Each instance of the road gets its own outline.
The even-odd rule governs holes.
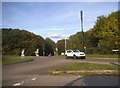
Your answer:
[[[84,77],[80,77],[75,80],[71,82],[64,86],[119,86],[119,81],[120,77],[116,76],[82,76]]]
[[[55,69],[60,67],[63,66],[74,63],[79,62],[88,62],[104,64],[117,63],[119,62],[116,60],[112,60],[106,59],[108,60],[94,59],[88,59],[90,58],[78,60],[69,59],[65,59],[61,57],[56,57],[52,56],[54,57],[34,57],[34,61],[30,62],[16,64],[10,65],[3,65],[2,70],[3,68],[3,76],[2,85],[5,86],[63,86],[68,85],[75,84],[79,86],[81,84],[82,87],[83,85],[83,81],[81,82],[81,80],[77,81],[74,81],[81,78],[82,77],[82,80],[87,80],[86,79],[86,77],[79,76],[70,76],[66,75],[60,76],[54,76],[49,74],[49,72],[55,70]],[[114,83],[117,82],[116,77],[113,76],[112,78],[113,80],[113,86],[118,85]],[[111,85],[111,82],[105,81],[107,82],[109,82],[105,84],[107,85]],[[103,81],[111,79],[111,77],[108,77],[108,79],[104,78],[106,79]],[[91,77],[91,81],[93,79],[94,77]],[[104,79],[103,77],[102,81]],[[89,79],[88,81],[89,83]],[[99,81],[101,81],[100,79]],[[79,81],[80,83],[78,83]],[[85,84],[87,85],[87,83]],[[88,82],[88,86],[89,84]]]

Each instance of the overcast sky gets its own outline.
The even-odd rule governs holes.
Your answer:
[[[106,16],[112,12],[118,11],[118,2],[3,2],[2,5],[2,27],[5,28],[15,28],[27,30],[34,33],[38,35],[40,35],[44,38],[49,37],[55,41],[59,40],[65,37],[65,34],[67,38],[68,37],[80,31],[81,31],[80,20],[80,12],[82,9],[84,16],[84,31],[86,31],[93,27],[96,21],[97,17],[102,15],[106,15]],[[65,33],[65,29],[66,27],[66,31]]]

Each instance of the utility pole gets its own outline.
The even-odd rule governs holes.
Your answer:
[[[81,24],[82,36],[82,46],[84,52],[84,37],[83,24],[83,11],[80,12],[81,16]]]
[[[66,24],[65,26],[65,52],[66,50]]]
[[[43,44],[43,56],[45,56],[45,44]]]

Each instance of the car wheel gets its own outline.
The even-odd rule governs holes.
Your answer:
[[[85,59],[85,57],[82,57],[82,59]]]
[[[74,54],[73,59],[77,59],[76,54],[75,56]]]
[[[67,55],[66,57],[65,55],[65,59],[68,59]]]

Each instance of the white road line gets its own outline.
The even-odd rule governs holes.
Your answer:
[[[13,86],[19,86],[23,84],[24,82],[23,80],[22,82],[13,84]]]
[[[21,81],[23,82],[16,83],[12,85],[15,86],[19,86],[25,83],[29,83],[31,81],[27,82]],[[30,79],[33,81],[37,79],[38,78],[33,77],[35,78]]]
[[[13,84],[13,86],[20,86],[22,84],[20,83],[17,83]]]
[[[33,81],[37,79],[38,78],[32,78]]]

